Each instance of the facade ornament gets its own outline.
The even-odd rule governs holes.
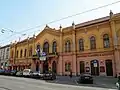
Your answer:
[[[36,38],[35,34],[33,34],[33,38]]]
[[[75,24],[73,20],[72,26],[75,31]]]
[[[113,15],[113,13],[111,9],[109,15],[110,15],[110,19]]]
[[[60,28],[59,26],[61,33],[62,31],[62,26],[60,24]]]
[[[49,29],[49,27],[46,23],[46,27],[43,29]]]
[[[29,41],[29,36],[27,38]]]

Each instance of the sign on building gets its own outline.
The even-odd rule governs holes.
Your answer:
[[[94,67],[97,67],[97,61],[95,59],[93,63]]]

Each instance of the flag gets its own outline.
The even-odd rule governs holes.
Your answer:
[[[39,49],[35,49],[37,56],[40,57],[40,50]]]

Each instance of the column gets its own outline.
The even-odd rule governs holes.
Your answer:
[[[58,65],[57,70],[58,68],[58,73],[59,75],[63,75],[63,68],[64,70],[63,65],[63,59],[62,55],[63,51],[63,42],[62,44],[63,40],[62,31],[62,27],[60,25],[60,32],[61,30],[60,34],[60,38],[59,47],[58,47],[60,50],[60,54],[58,63],[57,67]]]
[[[77,67],[76,54],[76,38],[75,25],[73,21],[72,26],[73,29],[72,34],[72,43],[73,41],[72,50],[73,54],[72,65],[72,71],[73,75],[77,75]]]

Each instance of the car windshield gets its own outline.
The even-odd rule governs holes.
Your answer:
[[[30,70],[25,70],[22,72],[24,72],[28,73],[29,71]]]

